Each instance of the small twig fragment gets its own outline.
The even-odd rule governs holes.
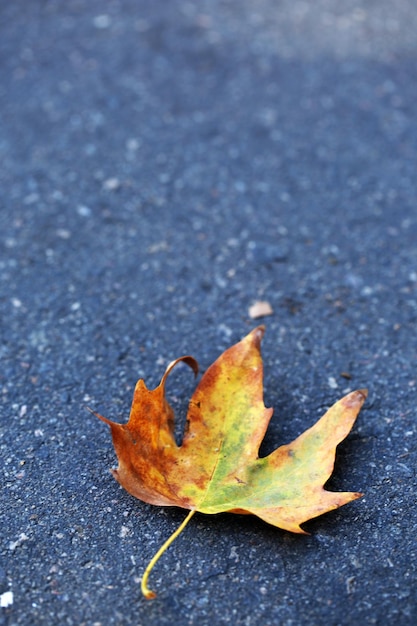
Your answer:
[[[249,307],[248,314],[251,319],[256,319],[261,317],[268,316],[273,314],[273,309],[268,301],[257,301]]]

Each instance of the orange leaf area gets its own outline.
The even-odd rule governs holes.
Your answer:
[[[361,496],[358,492],[333,492],[325,490],[324,486],[333,471],[336,447],[349,433],[367,394],[366,390],[354,391],[335,403],[318,422],[290,443],[280,447],[264,458],[259,458],[259,448],[274,410],[263,406],[263,369],[260,347],[265,328],[260,326],[222,354],[205,372],[190,401],[184,438],[181,445],[177,445],[173,433],[174,413],[165,396],[165,386],[168,375],[179,362],[184,362],[197,374],[197,362],[190,356],[180,357],[168,366],[157,389],[149,390],[142,379],[136,385],[128,424],[118,424],[100,416],[110,427],[119,467],[113,471],[114,478],[133,496],[153,505],[172,505],[209,514],[224,512],[252,514],[273,525],[295,533],[305,533],[300,525],[307,520],[339,507]]]

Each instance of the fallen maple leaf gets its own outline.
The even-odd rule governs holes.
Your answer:
[[[266,409],[263,402],[263,368],[259,345],[265,331],[262,326],[253,330],[241,341],[224,352],[204,374],[190,401],[184,438],[179,447],[173,437],[174,413],[165,396],[165,385],[168,375],[179,362],[185,362],[197,375],[198,363],[190,356],[181,357],[169,364],[158,387],[149,391],[142,379],[136,385],[128,424],[119,424],[95,414],[110,426],[119,465],[112,472],[117,481],[135,497],[155,505],[174,505],[190,510],[187,518],[156,554],[148,566],[142,579],[142,591],[148,599],[156,596],[147,586],[149,572],[159,557],[186,525],[196,511],[211,514],[223,512],[253,514],[272,525],[296,533],[306,533],[300,526],[305,521],[348,503],[363,494],[353,492],[331,492],[324,489],[324,485],[333,471],[336,447],[348,434],[367,395],[366,390],[353,391],[332,406],[318,422],[291,443],[280,447],[262,459],[257,454],[274,409]]]

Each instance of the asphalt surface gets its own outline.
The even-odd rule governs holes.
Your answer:
[[[17,0],[0,4],[0,305],[1,309],[0,440],[3,473],[0,509],[0,625],[17,625],[285,625],[414,624],[417,618],[416,515],[417,128],[417,10],[414,0],[314,2],[264,0],[148,1]],[[134,384],[142,376],[150,387],[157,384],[168,361],[183,354],[195,355],[203,370],[224,350],[260,322],[264,322],[265,403],[276,408],[263,448],[264,454],[301,433],[349,389],[368,387],[369,397],[350,436],[340,447],[330,490],[364,491],[364,498],[305,524],[308,536],[291,535],[245,515],[197,516],[156,566],[150,580],[159,597],[150,603],[140,596],[139,579],[151,555],[186,516],[183,510],[145,505],[122,490],[107,471],[116,462],[107,427],[86,411],[86,405],[115,420],[127,421]],[[182,421],[195,383],[185,368],[171,377],[168,395]],[[269,300],[274,314],[258,321],[248,318],[248,307],[257,300]]]

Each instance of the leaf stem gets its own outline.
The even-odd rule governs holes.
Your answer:
[[[152,599],[156,597],[156,593],[149,589],[147,585],[148,578],[151,571],[159,559],[171,544],[176,538],[183,530],[191,519],[196,511],[191,509],[187,516],[181,524],[172,534],[159,549],[153,557],[146,568],[143,576],[141,582],[141,590],[143,595],[148,599]]]

